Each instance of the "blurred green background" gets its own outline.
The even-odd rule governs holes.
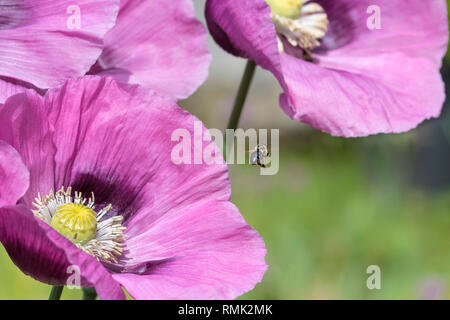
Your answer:
[[[245,165],[229,166],[233,191],[232,200],[240,209],[246,219],[264,238],[268,249],[267,260],[269,268],[263,280],[252,292],[245,294],[242,298],[257,299],[450,299],[450,107],[447,102],[440,119],[425,122],[417,129],[405,134],[376,136],[360,139],[333,138],[289,119],[277,105],[280,87],[269,73],[258,69],[241,121],[241,128],[280,128],[280,171],[275,176],[260,176],[258,168]],[[204,121],[208,127],[224,128],[245,62],[226,54],[209,39],[213,60],[208,81],[190,98],[180,104]],[[23,275],[10,260],[0,245],[0,299],[47,299],[51,287]],[[365,284],[369,275],[365,272],[369,265],[378,265],[381,269],[381,290],[369,290]],[[62,299],[80,299],[81,291],[65,289]],[[450,85],[450,65],[445,64],[442,71],[446,83]],[[197,1],[198,15],[201,19],[204,1]]]

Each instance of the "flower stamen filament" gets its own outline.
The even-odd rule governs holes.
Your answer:
[[[111,203],[98,211],[95,210],[95,201],[94,194],[88,199],[83,197],[81,192],[74,192],[74,197],[72,197],[72,187],[65,189],[63,187],[55,193],[51,189],[48,195],[42,197],[39,193],[33,204],[37,209],[33,211],[36,216],[48,224],[78,247],[93,256],[100,261],[117,263],[123,251],[124,236],[123,232],[126,228],[122,226],[123,217],[119,215],[111,216],[107,215],[112,208]]]
[[[327,34],[329,24],[328,17],[322,6],[317,3],[307,0],[266,0],[272,9],[271,16],[273,22],[278,36],[278,48],[280,52],[290,51],[286,46],[296,48],[300,48],[303,55],[303,59],[308,60],[313,60],[311,51],[320,45],[323,38]]]

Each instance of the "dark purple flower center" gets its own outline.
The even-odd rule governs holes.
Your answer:
[[[125,226],[128,220],[141,209],[140,193],[139,190],[143,190],[144,184],[131,185],[125,180],[119,178],[113,175],[103,174],[78,173],[70,184],[73,188],[73,189],[86,194],[94,193],[96,198],[96,204],[101,206],[112,205],[112,209],[108,213],[107,217],[118,215],[123,216]]]

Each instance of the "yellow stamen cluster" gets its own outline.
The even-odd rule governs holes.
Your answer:
[[[297,19],[300,15],[302,8],[303,2],[305,1],[301,0],[266,0],[266,1],[269,5],[271,7],[272,11],[281,16],[292,19]]]
[[[75,243],[84,244],[95,238],[97,227],[96,213],[90,208],[84,205],[75,203],[68,203],[58,207],[55,214],[52,218],[51,222],[51,226],[61,234]]]
[[[122,226],[123,217],[119,215],[108,217],[108,214],[112,208],[110,204],[98,211],[95,210],[95,200],[93,192],[90,198],[84,198],[81,193],[75,191],[72,197],[72,187],[64,188],[64,187],[56,192],[50,190],[49,194],[43,197],[39,193],[33,204],[37,208],[33,211],[35,216],[41,219],[52,227],[62,235],[71,241],[78,247],[93,256],[100,261],[117,263],[119,258],[123,252],[124,233],[123,232],[126,228]]]

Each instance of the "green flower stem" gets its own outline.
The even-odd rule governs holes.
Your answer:
[[[49,300],[60,300],[64,286],[53,286],[49,297]]]
[[[89,287],[84,287],[82,288],[83,294],[83,300],[96,300],[97,296],[97,294],[95,288]]]
[[[231,129],[235,130],[237,129],[242,112],[249,90],[251,83],[253,79],[256,68],[256,63],[252,60],[248,60],[244,73],[242,77],[240,85],[235,99],[231,115],[228,122],[227,129]],[[226,143],[223,148],[224,157],[226,160],[226,152],[227,154]]]
[[[240,85],[234,104],[233,109],[228,122],[227,129],[233,129],[233,130],[237,129],[238,124],[247,96],[256,68],[256,63],[250,59],[247,63]]]

